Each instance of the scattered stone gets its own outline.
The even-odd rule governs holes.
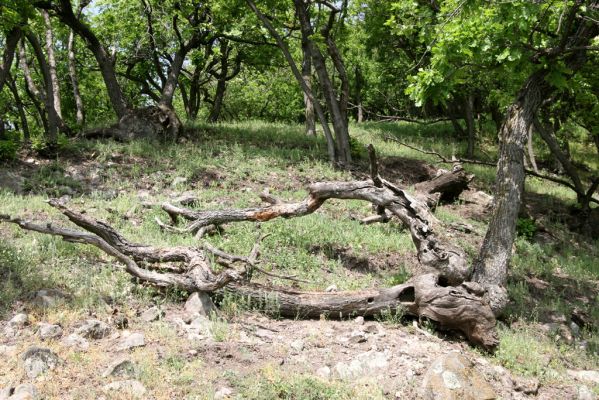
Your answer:
[[[297,339],[290,343],[290,348],[299,353],[300,352],[304,349],[305,344],[304,344],[303,340],[299,339]]]
[[[152,322],[157,320],[161,318],[164,314],[157,306],[154,306],[144,311],[140,316],[141,319],[146,322]]]
[[[140,347],[145,346],[145,337],[143,333],[138,333],[136,332],[124,337],[117,347],[117,350],[128,350],[136,347]]]
[[[587,386],[582,385],[577,388],[577,400],[596,400],[597,398],[595,395]]]
[[[45,323],[38,323],[39,328],[38,333],[39,337],[43,340],[54,339],[59,337],[63,334],[63,329],[58,325],[51,324]]]
[[[117,329],[127,329],[128,327],[128,322],[129,324],[128,318],[124,315],[121,314],[114,317],[113,322]]]
[[[571,331],[572,335],[576,338],[580,337],[581,330],[579,326],[574,322],[572,321],[569,326]]]
[[[325,289],[325,292],[334,292],[338,291],[338,289],[337,285],[334,284],[329,286]]]
[[[17,314],[8,322],[9,326],[18,328],[22,328],[23,327],[29,323],[29,318],[27,314],[23,313],[18,313],[20,314]]]
[[[24,368],[26,373],[29,378],[35,378],[49,370],[55,369],[60,363],[59,357],[52,351],[46,348],[30,347],[23,355],[22,357],[24,361]]]
[[[146,388],[144,387],[142,383],[136,380],[123,380],[121,381],[116,381],[103,386],[103,391],[107,393],[113,392],[117,392],[122,397],[127,395],[131,396],[135,398],[143,398],[146,392]]]
[[[433,400],[488,400],[498,398],[493,389],[485,380],[480,373],[473,368],[473,364],[466,358],[458,353],[452,352],[436,359],[428,369],[423,379],[423,398]]]
[[[233,394],[233,390],[231,388],[225,387],[223,387],[216,391],[214,397],[216,399],[224,399],[228,398]]]
[[[17,349],[16,345],[0,345],[0,356],[11,357],[15,356],[17,353]]]
[[[73,333],[62,340],[62,344],[67,347],[74,347],[78,349],[79,350],[87,350],[89,347],[89,343],[86,339],[75,333]]]
[[[358,331],[353,331],[350,336],[349,338],[349,342],[354,344],[366,342],[368,340],[367,339],[364,332]]]
[[[190,315],[195,315],[197,314],[205,316],[209,316],[216,308],[212,300],[207,293],[203,292],[195,292],[187,299],[185,306],[185,311]]]
[[[378,333],[379,331],[379,329],[377,325],[375,324],[368,324],[370,325],[366,325],[363,330],[365,333],[374,334]]]
[[[111,376],[130,378],[133,378],[137,376],[136,366],[133,362],[124,358],[122,358],[115,361],[108,366],[104,371],[102,375],[103,379]]]
[[[555,335],[555,339],[564,341],[568,344],[572,344],[574,340],[572,333],[569,328],[565,323],[557,322],[552,322],[550,323],[546,323],[541,325],[541,329],[548,335]]]
[[[389,358],[390,356],[388,351],[383,352],[371,350],[360,354],[348,364],[347,363],[339,362],[335,365],[335,369],[340,378],[345,379],[352,379],[364,376],[373,376],[388,367],[389,363]]]
[[[515,391],[521,392],[528,395],[537,395],[539,388],[539,380],[534,378],[528,379],[520,377],[513,377],[513,387]]]
[[[327,366],[320,367],[322,368],[317,369],[316,374],[317,375],[323,378],[327,379],[330,377],[331,373],[331,369]]]
[[[101,339],[109,335],[111,330],[110,326],[104,322],[99,320],[92,319],[85,321],[81,327],[77,329],[75,333],[85,338],[97,339]]]
[[[255,331],[255,335],[260,338],[266,340],[271,340],[274,338],[274,334],[270,331],[265,329],[258,329]]]
[[[173,187],[177,186],[181,184],[183,184],[187,182],[187,178],[183,177],[175,177],[172,182],[171,185]]]
[[[33,300],[34,304],[40,307],[47,308],[52,307],[69,299],[70,299],[70,295],[64,292],[57,289],[43,289],[36,292]]]
[[[16,388],[7,388],[1,391],[0,392],[0,400],[35,400],[39,398],[36,387],[32,384],[28,383],[18,385]]]
[[[596,385],[599,385],[599,371],[591,370],[566,370],[567,374],[575,379],[590,382]]]
[[[355,320],[356,324],[360,325],[364,325],[365,321],[363,316],[359,316],[355,318]]]

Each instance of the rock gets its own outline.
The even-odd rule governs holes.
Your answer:
[[[335,366],[335,370],[341,379],[351,379],[359,377],[362,375],[362,368],[361,363],[357,360],[352,360],[349,364],[341,362],[338,362]]]
[[[216,399],[224,399],[228,398],[233,394],[233,390],[231,388],[225,387],[223,387],[216,391],[214,397]]]
[[[590,382],[596,385],[599,385],[599,371],[593,370],[566,370],[567,374],[575,379],[579,380],[584,381]]]
[[[570,322],[570,325],[569,325],[572,335],[576,338],[580,337],[581,330],[579,326],[574,322]]]
[[[62,344],[67,347],[75,347],[79,350],[87,350],[89,347],[89,343],[86,339],[75,333],[73,333],[62,340]]]
[[[290,348],[299,353],[300,352],[303,350],[305,345],[304,344],[303,340],[299,339],[297,339],[290,343]]]
[[[316,375],[317,375],[323,378],[327,379],[330,377],[331,373],[331,369],[327,366],[324,366],[316,370]]]
[[[26,373],[29,378],[35,378],[45,372],[56,368],[61,362],[58,356],[52,351],[46,348],[31,347],[23,354],[22,358],[24,361],[24,368]]]
[[[128,350],[136,347],[140,347],[145,346],[145,337],[143,333],[132,333],[121,340],[117,347],[117,350]]]
[[[389,364],[388,360],[390,356],[388,351],[381,352],[372,350],[358,355],[349,364],[341,362],[339,362],[335,365],[335,369],[340,378],[345,379],[352,379],[364,376],[372,376],[387,368]]]
[[[325,292],[334,292],[338,291],[338,289],[337,285],[334,284],[329,286],[325,289]]]
[[[35,400],[39,398],[38,393],[36,388],[33,384],[27,383],[18,385],[16,388],[8,388],[0,392],[0,400]]]
[[[529,395],[537,395],[539,388],[539,380],[534,378],[528,379],[520,377],[514,377],[512,381],[514,390]]]
[[[75,333],[85,338],[97,339],[101,339],[109,335],[111,330],[110,326],[102,321],[93,319],[85,321],[83,325],[75,331]]]
[[[365,321],[363,316],[359,316],[357,317],[356,317],[354,321],[356,322],[356,324],[360,325],[364,325]]]
[[[183,177],[175,177],[172,182],[171,185],[173,187],[183,184],[187,182],[187,178]]]
[[[574,340],[572,333],[567,325],[563,323],[552,322],[552,323],[541,324],[541,329],[549,335],[555,335],[556,340],[561,340],[568,344],[572,344]]]
[[[63,334],[63,329],[58,325],[51,324],[45,323],[38,323],[39,328],[38,333],[39,337],[43,340],[54,339],[59,337]]]
[[[114,392],[118,392],[119,397],[124,397],[128,395],[135,398],[143,398],[146,392],[146,388],[144,387],[142,383],[136,380],[123,380],[121,381],[116,381],[103,386],[102,390],[107,393]]]
[[[112,363],[106,368],[102,374],[104,378],[111,376],[133,378],[137,376],[136,366],[133,362],[124,358],[122,358],[117,360]]]
[[[217,309],[208,294],[204,292],[195,292],[187,299],[185,306],[185,311],[190,315],[196,315],[211,316],[209,315]]]
[[[582,385],[577,388],[577,395],[576,400],[596,400],[597,396],[586,386]]]
[[[375,334],[379,332],[379,329],[377,325],[375,324],[369,324],[364,327],[363,330],[365,333],[374,334]]]
[[[496,399],[497,397],[492,387],[488,384],[480,373],[473,368],[473,364],[466,358],[458,353],[452,352],[438,358],[433,362],[424,375],[422,387],[423,391],[423,398],[433,400],[487,400]]]
[[[161,318],[164,314],[157,306],[154,306],[144,311],[140,316],[141,319],[146,322],[152,322],[157,320]]]
[[[265,329],[257,329],[254,334],[258,337],[264,340],[271,340],[275,337],[274,336],[273,332],[270,331]]]
[[[7,357],[12,357],[16,355],[17,353],[17,349],[16,345],[0,345],[0,356]]]
[[[70,299],[70,295],[64,292],[57,289],[43,289],[36,292],[33,301],[37,306],[45,308],[52,307],[69,299]]]
[[[21,328],[25,326],[29,323],[29,318],[27,314],[23,313],[18,313],[20,314],[17,314],[8,322],[9,326],[17,328]]]
[[[349,338],[349,342],[357,344],[358,343],[362,343],[367,341],[367,339],[364,333],[365,332],[357,331],[353,331],[350,336]]]

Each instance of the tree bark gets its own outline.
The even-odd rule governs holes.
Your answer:
[[[310,53],[309,53],[307,41],[302,36],[302,78],[308,88],[312,91],[312,65]],[[305,132],[307,136],[315,136],[316,134],[314,108],[314,104],[308,95],[304,91],[305,117]]]
[[[23,134],[23,140],[26,144],[30,142],[30,133],[29,126],[25,112],[24,106],[18,91],[18,88],[14,79],[12,79],[10,73],[7,78],[7,85],[13,95],[15,101],[15,105],[17,109],[21,123]]]
[[[468,136],[467,153],[467,157],[471,159],[474,158],[474,148],[476,137],[476,128],[474,116],[474,95],[470,94],[466,95],[465,108],[465,119],[467,128]]]
[[[73,94],[75,102],[76,108],[76,121],[78,126],[83,126],[85,122],[85,118],[84,109],[82,98],[80,92],[75,61],[76,59],[74,34],[73,30],[70,30],[68,38],[67,46],[68,56],[68,65],[69,73],[73,90]]]
[[[355,86],[356,88],[355,93],[356,97],[357,117],[357,123],[362,123],[364,119],[363,113],[362,94],[362,89],[364,82],[364,78],[362,74],[360,66],[355,66]]]
[[[3,52],[2,64],[0,66],[0,92],[1,92],[5,83],[11,68],[15,53],[16,48],[22,33],[20,27],[15,27],[6,33],[6,37],[5,44]]]
[[[48,12],[45,10],[41,10],[42,15],[45,23],[45,35],[46,41],[45,46],[48,60],[48,64],[53,91],[51,94],[53,98],[54,107],[59,118],[62,119],[62,111],[60,93],[60,89],[58,80],[56,62],[54,48],[54,41],[52,28],[50,18]]]

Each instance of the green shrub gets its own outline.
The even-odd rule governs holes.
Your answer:
[[[534,236],[537,230],[536,224],[533,219],[527,218],[519,218],[517,221],[517,232],[518,236],[522,236],[529,240]]]
[[[19,137],[18,133],[6,135],[6,139],[0,140],[0,161],[5,160],[11,160],[15,159],[20,145],[19,141],[20,137]]]

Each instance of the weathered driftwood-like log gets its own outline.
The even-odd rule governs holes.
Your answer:
[[[425,203],[413,197],[404,190],[384,180],[381,181],[382,187],[378,187],[371,179],[366,181],[338,182],[322,182],[309,185],[309,196],[299,203],[283,203],[277,200],[267,206],[241,209],[198,211],[166,203],[161,207],[175,220],[179,216],[191,221],[194,228],[198,229],[204,226],[243,221],[251,221],[264,222],[278,217],[287,218],[303,216],[315,212],[327,199],[352,199],[368,201],[377,207],[386,209],[409,227],[413,241],[417,250],[418,259],[423,266],[439,273],[441,277],[450,284],[459,284],[468,278],[469,270],[465,253],[460,249],[452,245],[434,230],[440,224]]]
[[[474,176],[467,173],[460,164],[454,164],[452,171],[440,174],[432,179],[419,183],[414,186],[416,193],[420,193],[429,196],[431,199],[439,201],[451,201],[456,199],[467,187],[472,180]]]
[[[198,291],[213,292],[223,288],[258,302],[268,299],[276,304],[279,315],[293,317],[318,317],[323,314],[333,318],[355,315],[374,315],[401,307],[406,314],[430,318],[443,328],[461,330],[471,342],[486,349],[493,349],[497,343],[494,331],[495,320],[488,305],[482,300],[482,291],[478,285],[470,282],[455,286],[446,286],[437,274],[422,275],[405,284],[386,289],[351,292],[304,292],[281,288],[273,288],[252,284],[246,280],[258,254],[257,245],[248,257],[233,256],[207,245],[203,248],[179,247],[162,248],[129,242],[110,226],[69,209],[57,201],[51,201],[50,205],[58,209],[74,223],[88,232],[82,232],[57,227],[49,223],[42,225],[0,214],[0,221],[14,223],[26,230],[60,236],[67,241],[94,245],[123,263],[127,272],[141,281],[161,287],[174,287],[191,292]],[[214,271],[205,251],[207,251],[222,259],[227,268],[219,272]],[[170,268],[167,272],[154,270],[157,263],[178,262],[183,265],[178,269]],[[236,270],[230,266],[234,262],[242,262],[246,268]],[[395,206],[391,203],[384,203],[391,206],[391,211]],[[356,187],[358,193],[363,189]],[[328,186],[324,185],[323,192]]]

